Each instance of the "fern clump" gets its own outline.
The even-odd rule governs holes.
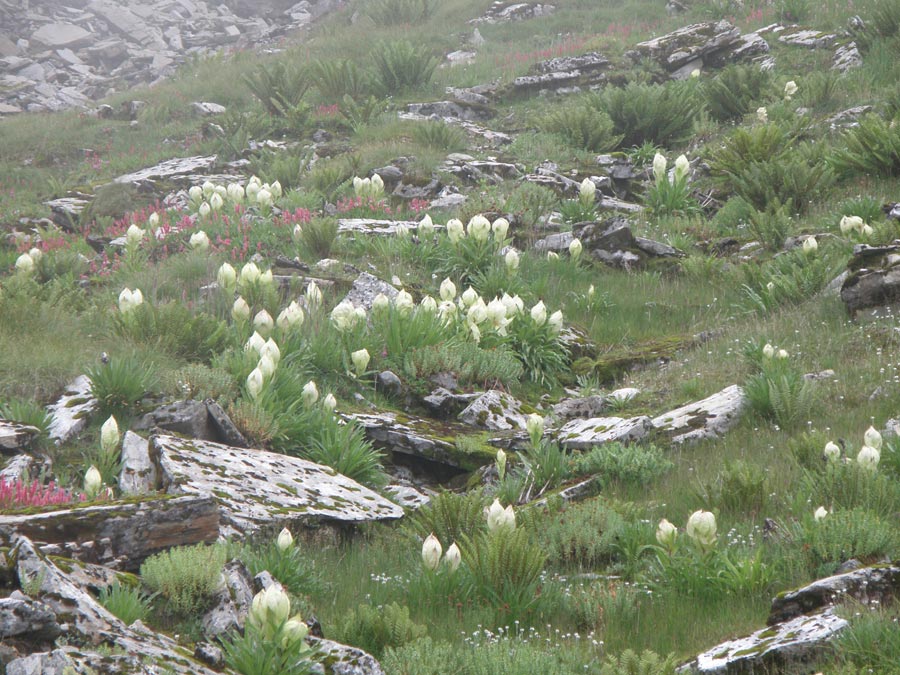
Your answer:
[[[427,628],[414,622],[410,617],[410,608],[394,603],[378,607],[368,605],[360,605],[347,616],[341,628],[342,641],[360,648],[379,658],[387,647],[397,648],[426,636]]]
[[[600,671],[600,675],[675,675],[677,662],[674,653],[663,658],[651,650],[646,650],[639,655],[635,651],[628,649],[618,657],[612,656],[607,659]]]
[[[405,526],[417,541],[433,533],[440,542],[449,542],[460,541],[464,535],[470,536],[484,528],[484,511],[487,501],[480,491],[474,491],[462,494],[447,491],[443,491],[432,497],[430,502],[418,509],[406,519]]]
[[[426,45],[414,45],[405,39],[391,42],[381,42],[374,49],[371,55],[380,92],[386,96],[426,86],[430,82],[439,61]]]
[[[769,72],[754,65],[739,65],[731,64],[705,84],[704,90],[707,111],[712,118],[720,122],[740,119],[756,108],[770,82],[771,77]]]
[[[199,544],[191,547],[177,547],[150,557],[141,566],[141,578],[145,586],[165,600],[167,610],[179,616],[187,616],[201,612],[209,606],[220,583],[221,571],[225,561],[226,553],[224,547]]]
[[[613,121],[607,113],[598,108],[596,95],[589,95],[583,99],[570,104],[555,107],[549,114],[542,116],[540,126],[543,131],[560,135],[573,147],[593,152],[602,152],[614,149],[621,141],[624,135],[615,133]]]
[[[702,109],[702,98],[698,95],[693,81],[682,81],[661,85],[632,83],[622,88],[609,87],[596,100],[595,104],[607,113],[612,120],[615,133],[622,135],[621,144],[626,147],[639,146],[646,142],[667,146],[680,142],[690,135],[694,121]]]
[[[837,149],[829,159],[830,164],[840,173],[844,175],[852,174],[886,176],[900,176],[900,124],[882,119],[880,116],[870,115],[860,121],[859,126],[849,130],[843,136],[844,147]]]

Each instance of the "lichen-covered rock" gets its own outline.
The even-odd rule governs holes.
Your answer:
[[[186,436],[190,438],[206,440],[218,440],[210,423],[208,411],[204,402],[192,400],[176,401],[160,407],[144,416],[133,425],[134,430],[148,430],[157,428],[175,432]]]
[[[473,401],[457,416],[461,422],[484,429],[499,431],[525,429],[527,415],[522,412],[522,403],[509,395],[498,390],[489,390]]]
[[[48,429],[49,438],[53,440],[58,444],[64,443],[82,431],[97,407],[97,402],[91,393],[92,382],[86,375],[81,375],[68,385],[62,396],[54,403],[47,407],[47,412],[53,417]]]
[[[862,310],[890,305],[900,300],[900,245],[872,246],[862,244],[854,247],[853,256],[848,264],[849,273],[840,290],[840,296],[851,316]]]
[[[494,452],[468,453],[459,450],[453,441],[458,437],[471,433],[471,428],[464,425],[447,421],[437,421],[389,412],[383,412],[376,414],[354,414],[346,416],[362,426],[368,439],[378,448],[410,458],[448,467],[455,473],[473,470],[494,460]]]
[[[551,410],[554,418],[562,420],[577,418],[585,419],[598,417],[599,414],[608,408],[608,403],[605,397],[600,395],[593,395],[585,397],[563,399],[558,403],[552,406]]]
[[[14,638],[20,638],[35,646],[52,642],[61,632],[56,615],[50,607],[19,592],[15,591],[10,597],[0,599],[0,639],[5,641]]]
[[[738,421],[747,404],[746,395],[739,385],[732,385],[703,400],[689,404],[663,414],[653,419],[652,423],[655,428],[669,436],[673,443],[680,443],[718,437],[730,430]]]
[[[390,284],[377,278],[366,272],[362,272],[354,281],[351,289],[343,299],[342,302],[349,302],[355,306],[364,309],[369,313],[372,309],[375,297],[382,294],[389,299],[395,298],[400,291]]]
[[[574,420],[564,425],[555,433],[560,444],[567,449],[586,449],[609,442],[620,442],[624,443],[638,441],[646,437],[652,429],[651,419],[645,415],[628,419],[617,417],[606,417]]]
[[[32,440],[40,432],[36,427],[0,419],[0,452],[8,454],[15,454],[28,448]]]
[[[484,23],[493,24],[524,20],[549,15],[555,10],[555,6],[548,4],[521,2],[510,2],[506,0],[497,0],[491,4],[490,8],[480,17],[472,20],[468,23],[473,24]]]
[[[237,448],[207,441],[187,440],[171,436],[157,435],[151,437],[151,455],[157,463],[163,487],[169,494],[212,495],[220,506],[221,520],[220,528],[223,536],[253,532],[262,526],[286,522],[321,520],[351,523],[395,519],[403,516],[403,509],[365,487],[327,467],[297,458],[261,450]]]
[[[836,34],[813,30],[796,28],[783,30],[778,37],[778,41],[785,44],[802,47],[810,49],[825,48],[832,46],[835,42],[837,38]]]
[[[440,118],[454,118],[469,121],[486,121],[496,116],[496,111],[484,104],[468,102],[460,100],[446,100],[433,102],[411,103],[407,105],[407,111],[428,117],[433,116]]]
[[[74,672],[74,663],[62,649],[57,649],[50,652],[44,652],[34,653],[11,661],[6,667],[5,675],[67,675]]]
[[[839,46],[836,50],[833,59],[832,69],[844,73],[863,65],[863,60],[855,41],[848,44]]]
[[[639,43],[627,54],[634,59],[649,58],[655,61],[669,71],[677,70],[690,62],[730,47],[738,43],[740,30],[726,20],[693,24],[654,39]]]
[[[156,165],[131,173],[122,175],[114,179],[114,183],[136,183],[165,181],[169,183],[176,183],[187,188],[194,183],[194,175],[202,171],[207,171],[215,165],[216,155],[210,156],[195,156],[166,160]]]
[[[372,235],[382,235],[393,236],[404,230],[409,231],[414,231],[418,224],[417,221],[395,221],[384,219],[352,218],[343,218],[338,220],[338,233],[356,233]]]
[[[234,559],[225,564],[222,571],[223,583],[213,599],[213,607],[203,615],[202,622],[203,632],[206,637],[210,639],[228,632],[233,629],[242,629],[254,596],[253,579],[249,572],[240,560]]]
[[[310,643],[317,648],[322,656],[321,660],[324,675],[384,675],[384,671],[376,659],[361,649],[324,639],[309,639]]]
[[[421,492],[410,485],[392,484],[385,487],[385,491],[391,498],[396,503],[408,509],[416,509],[428,504],[431,500],[429,496]]]
[[[449,418],[456,415],[476,398],[478,397],[478,393],[457,394],[443,387],[438,387],[422,399],[423,403],[427,406],[433,415],[439,418],[444,419]]]
[[[779,594],[772,602],[768,623],[771,625],[836,604],[852,599],[864,606],[883,606],[891,601],[900,597],[900,565],[881,565],[861,568],[824,578],[796,590]]]
[[[151,460],[149,450],[149,441],[129,430],[125,434],[122,442],[121,467],[119,478],[119,488],[124,495],[131,495],[148,494],[157,490],[158,478],[155,463]]]
[[[776,665],[780,668],[789,663],[807,660],[813,655],[822,651],[823,647],[837,634],[849,625],[846,620],[836,615],[829,609],[819,614],[808,616],[804,615],[791,620],[756,632],[749,636],[723,643],[701,654],[693,661],[682,668],[680,672],[702,675],[733,675],[770,672]]]

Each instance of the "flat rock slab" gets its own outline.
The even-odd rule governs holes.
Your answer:
[[[778,666],[778,673],[785,663],[805,660],[815,653],[821,651],[824,645],[850,624],[846,620],[837,616],[830,609],[812,616],[801,616],[789,621],[756,632],[749,636],[723,643],[698,656],[696,660],[680,670],[687,673],[732,675],[771,672]]]
[[[466,424],[485,429],[496,431],[516,430],[525,429],[527,416],[521,409],[522,403],[507,393],[496,390],[490,390],[481,395],[469,404],[459,415],[459,420]]]
[[[53,641],[61,632],[55,613],[46,605],[16,591],[13,596],[0,599],[0,639],[5,640],[20,636],[35,644]]]
[[[651,422],[655,428],[670,436],[671,442],[678,443],[713,438],[723,435],[736,425],[748,402],[743,390],[739,385],[732,385],[703,400],[683,406],[654,418]]]
[[[135,172],[122,175],[114,179],[114,183],[138,183],[147,181],[152,182],[163,180],[175,181],[189,179],[195,174],[201,171],[208,171],[215,164],[216,155],[209,156],[194,156],[163,161],[156,165]]]
[[[365,309],[367,313],[372,310],[375,298],[380,294],[382,294],[389,299],[395,298],[400,291],[392,285],[364,271],[355,279],[351,288],[347,295],[343,298],[343,302],[350,302],[355,307],[359,307]]]
[[[646,57],[654,60],[669,71],[675,71],[691,62],[737,43],[741,31],[727,21],[722,20],[715,22],[707,22],[689,25],[673,32],[651,40],[639,43],[635,47],[628,55],[635,59]]]
[[[387,451],[448,466],[458,471],[470,471],[494,461],[495,457],[494,453],[472,454],[462,452],[456,448],[454,440],[457,436],[472,435],[472,429],[464,425],[421,418],[389,412],[383,412],[378,414],[355,414],[346,416],[362,426],[368,439],[376,446]]]
[[[820,579],[800,589],[780,594],[773,600],[768,621],[770,625],[790,619],[802,614],[806,614],[851,598],[864,606],[883,606],[896,598],[900,597],[900,565],[884,565],[882,566],[866,567]]]
[[[210,495],[188,495],[174,498],[148,498],[142,501],[105,504],[80,504],[41,513],[0,515],[0,532],[9,537],[18,534],[43,544],[59,545],[54,549],[87,562],[106,564],[129,570],[137,569],[147,556],[172,547],[215,542],[219,534],[219,507]]]
[[[30,444],[32,440],[39,432],[38,428],[28,425],[20,424],[0,419],[0,452],[8,454],[16,454],[20,451],[26,449]]]
[[[90,417],[96,410],[98,403],[91,391],[92,383],[88,375],[81,375],[68,385],[62,396],[54,403],[47,407],[47,412],[53,417],[48,430],[49,437],[59,445],[66,442],[81,432],[85,427]]]
[[[359,218],[357,219],[338,219],[338,233],[357,233],[379,235],[395,235],[403,230],[414,232],[418,225],[418,221],[396,221],[381,219],[371,219]]]
[[[208,441],[188,440],[166,435],[156,435],[150,438],[151,455],[158,464],[163,489],[171,494],[212,495],[219,504],[221,516],[221,532],[224,536],[249,533],[267,525],[313,520],[325,520],[351,523],[397,519],[403,516],[403,509],[367,488],[325,466],[297,458],[261,450],[238,448]]]
[[[645,415],[628,419],[617,417],[605,417],[574,420],[562,426],[557,432],[557,439],[562,446],[568,449],[586,449],[609,442],[616,442],[627,443],[641,440],[649,434],[653,427],[650,418]]]

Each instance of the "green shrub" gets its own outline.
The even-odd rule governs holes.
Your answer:
[[[304,447],[299,453],[302,457],[319,464],[323,464],[360,483],[375,488],[380,488],[388,483],[389,477],[385,474],[382,464],[383,454],[373,447],[372,443],[366,439],[364,431],[354,423],[339,424],[333,419],[320,424],[315,434],[308,438]]]
[[[98,601],[101,605],[126,624],[130,625],[136,621],[146,621],[151,609],[151,599],[138,588],[125,586],[117,582],[109,586],[100,589]]]
[[[892,518],[884,518],[863,508],[848,510],[834,510],[822,519],[817,521],[812,518],[807,517],[801,525],[799,539],[810,561],[810,571],[816,574],[831,574],[842,563],[854,558],[866,563],[872,563],[885,556],[894,556],[898,551],[898,535]]]
[[[409,375],[424,378],[440,372],[454,372],[461,386],[480,385],[497,381],[508,383],[518,382],[524,374],[524,367],[508,346],[502,345],[489,349],[484,349],[469,341],[448,341],[442,344],[413,349],[405,363]]]
[[[223,321],[204,313],[193,314],[189,308],[180,302],[171,302],[159,305],[145,302],[125,314],[119,313],[115,315],[114,331],[118,334],[136,341],[155,345],[172,355],[180,358],[206,361],[229,345],[233,338],[227,324]]]
[[[260,101],[272,117],[285,117],[300,106],[302,99],[310,85],[310,78],[306,69],[292,62],[283,59],[271,62],[267,65],[261,65],[254,71],[243,76],[243,82]]]
[[[900,124],[894,124],[876,115],[868,115],[860,121],[858,126],[846,131],[842,137],[844,147],[836,149],[830,157],[829,162],[837,172],[843,175],[900,176]]]
[[[322,671],[317,665],[318,656],[303,639],[294,639],[284,631],[286,622],[276,627],[271,634],[251,621],[247,623],[243,632],[234,631],[221,640],[226,666],[244,675],[306,675]]]
[[[847,259],[846,254],[834,247],[822,248],[814,255],[807,255],[799,248],[778,256],[761,265],[749,265],[742,268],[746,280],[743,286],[748,311],[767,313],[784,305],[801,303],[819,292],[845,268]]]
[[[435,10],[436,4],[435,0],[376,0],[367,6],[368,15],[376,25],[389,27],[420,24],[432,16]]]
[[[748,514],[755,515],[761,513],[768,502],[770,491],[766,471],[760,466],[740,460],[726,461],[724,468],[713,481],[702,483],[700,490],[701,496],[708,510],[720,510],[724,513],[735,515]]]
[[[221,572],[225,559],[225,548],[218,546],[198,545],[189,547],[177,547],[150,557],[141,565],[141,577],[143,582],[152,592],[157,593],[165,600],[167,610],[177,615],[187,616],[201,612],[209,606],[219,585]]]
[[[412,136],[414,140],[421,145],[449,152],[458,151],[467,148],[467,139],[465,133],[458,128],[443,122],[426,121],[413,124]]]
[[[98,403],[98,411],[102,417],[112,414],[126,417],[138,411],[142,400],[156,384],[157,380],[154,369],[148,364],[126,357],[111,357],[108,364],[100,364],[87,369],[86,375],[91,379],[91,393]]]
[[[372,93],[372,83],[369,75],[358,67],[355,61],[348,59],[321,59],[314,61],[310,68],[310,77],[312,82],[318,89],[323,99],[330,102],[341,103],[347,96],[356,103],[363,100]]]
[[[851,607],[856,610],[850,619],[850,627],[838,634],[833,644],[837,664],[853,664],[860,669],[851,671],[839,670],[840,675],[863,675],[863,673],[876,673],[880,675],[894,675],[900,662],[900,633],[897,629],[899,619],[895,608],[876,608]],[[829,673],[834,672],[829,664],[827,668]]]
[[[799,494],[806,495],[811,503],[829,508],[848,510],[865,509],[884,518],[889,518],[900,510],[900,485],[894,477],[887,475],[880,469],[874,472],[859,466],[851,456],[851,461],[847,463],[827,462],[823,470],[806,471],[801,475]]]
[[[430,502],[413,512],[406,520],[405,527],[418,542],[433,533],[441,542],[448,544],[461,541],[464,535],[471,536],[484,528],[485,519],[484,512],[486,500],[480,490],[461,494],[447,491],[442,491],[432,497]]]
[[[329,257],[337,236],[338,226],[337,221],[333,218],[322,217],[320,218],[313,218],[310,222],[303,225],[300,241],[301,247],[309,254],[319,259]]]
[[[808,18],[810,10],[810,4],[809,0],[780,0],[779,9],[779,18],[785,22],[799,23],[803,22]]]
[[[428,85],[438,64],[438,60],[427,45],[416,46],[405,40],[398,40],[391,42],[381,42],[376,45],[371,54],[379,89],[385,95],[394,95],[402,92],[424,87]]]
[[[491,532],[483,532],[472,537],[464,537],[462,549],[463,559],[469,574],[473,593],[491,605],[498,613],[498,620],[525,620],[527,615],[538,606],[542,598],[538,591],[545,562],[546,555],[542,548],[531,542],[528,533],[522,528],[514,529],[503,527]]]
[[[235,399],[238,393],[233,377],[225,370],[198,363],[192,363],[169,373],[165,376],[166,390],[179,398],[186,399],[203,400],[209,398],[219,402],[223,405]]]
[[[401,606],[395,602],[384,606],[360,605],[346,617],[341,627],[341,638],[343,642],[360,648],[378,658],[389,647],[399,647],[424,637],[427,633],[427,628],[412,621],[409,614],[409,607]]]
[[[778,252],[782,249],[787,238],[793,230],[793,223],[791,217],[785,211],[785,206],[776,201],[763,211],[752,208],[749,213],[748,224],[751,233],[765,248],[773,252]]]
[[[562,137],[573,147],[593,152],[604,152],[614,149],[622,140],[622,134],[615,133],[613,122],[609,115],[598,107],[598,98],[594,95],[588,95],[588,97],[576,102],[553,107],[549,113],[541,116],[540,127],[545,132],[557,134]]]
[[[549,515],[542,521],[536,532],[541,548],[547,552],[549,563],[556,565],[569,565],[579,569],[592,570],[608,566],[619,556],[616,545],[625,525],[623,517],[601,499],[594,498],[583,502],[567,505],[557,513]]]
[[[702,99],[698,95],[693,81],[682,81],[660,85],[633,83],[621,88],[607,87],[596,103],[612,118],[615,133],[622,135],[621,145],[628,147],[641,145],[647,141],[657,145],[668,146],[678,143],[690,135],[692,126],[702,107]]]
[[[858,196],[844,200],[839,207],[839,212],[841,216],[858,216],[866,223],[871,224],[875,223],[883,219],[884,214],[881,200],[868,196]]]
[[[235,553],[246,566],[251,575],[255,576],[266,570],[294,596],[306,596],[321,590],[324,585],[320,575],[311,559],[303,555],[296,542],[284,550],[280,549],[273,538],[268,541],[245,544]]]
[[[573,473],[577,475],[595,475],[606,485],[620,483],[630,486],[647,486],[674,468],[674,463],[667,459],[662,449],[654,445],[640,445],[634,444],[627,446],[617,442],[612,442],[594,447],[584,453],[575,456],[573,463]]]
[[[4,401],[0,401],[0,418],[18,423],[35,427],[39,430],[38,434],[34,437],[31,443],[33,448],[42,448],[47,444],[49,428],[53,421],[53,416],[37,401],[14,398]]]
[[[715,77],[704,84],[704,91],[707,112],[716,120],[722,122],[740,119],[755,109],[771,80],[769,71],[764,70],[755,65],[745,65],[731,64],[718,73]]]
[[[805,423],[809,418],[809,413],[814,402],[814,385],[786,359],[773,358],[764,363],[762,371],[748,378],[744,385],[744,390],[752,410],[761,417],[774,421],[782,428],[786,429]]]
[[[340,106],[339,111],[353,130],[357,131],[364,126],[368,124],[379,115],[384,112],[387,106],[386,100],[371,95],[366,98],[359,101],[352,99],[349,95],[345,95]]]
[[[617,657],[613,656],[608,657],[600,670],[600,675],[675,675],[677,662],[675,655],[671,654],[664,658],[652,651],[646,650],[639,655],[634,651],[629,649]]]
[[[567,348],[554,328],[546,321],[540,326],[526,315],[516,318],[509,327],[509,342],[524,367],[525,373],[530,381],[552,388],[558,381],[558,377],[567,369],[569,362],[569,354]]]

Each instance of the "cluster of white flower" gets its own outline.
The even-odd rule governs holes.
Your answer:
[[[355,195],[360,198],[366,198],[379,199],[384,193],[384,184],[383,180],[378,173],[374,173],[371,178],[362,178],[355,176],[352,181]]]
[[[862,218],[858,216],[843,216],[840,221],[840,232],[845,235],[854,233],[868,237],[874,233],[872,226],[864,222]]]
[[[217,185],[210,181],[206,181],[200,186],[192,186],[188,192],[191,203],[196,209],[200,216],[204,218],[211,213],[220,211],[227,202],[234,204],[245,203],[256,204],[263,208],[271,207],[282,194],[282,186],[278,180],[271,183],[264,183],[256,176],[252,176],[245,187],[240,183],[235,182],[227,185]]]
[[[860,467],[872,471],[876,470],[881,458],[881,451],[883,444],[883,439],[881,435],[874,427],[870,426],[863,435],[863,444],[856,456],[857,463]],[[828,462],[836,464],[842,462],[842,451],[840,446],[830,440],[824,447],[823,453]]]
[[[15,266],[16,272],[24,275],[28,275],[32,273],[36,264],[38,263],[43,255],[41,249],[35,247],[30,249],[29,251],[20,255],[15,262]]]

